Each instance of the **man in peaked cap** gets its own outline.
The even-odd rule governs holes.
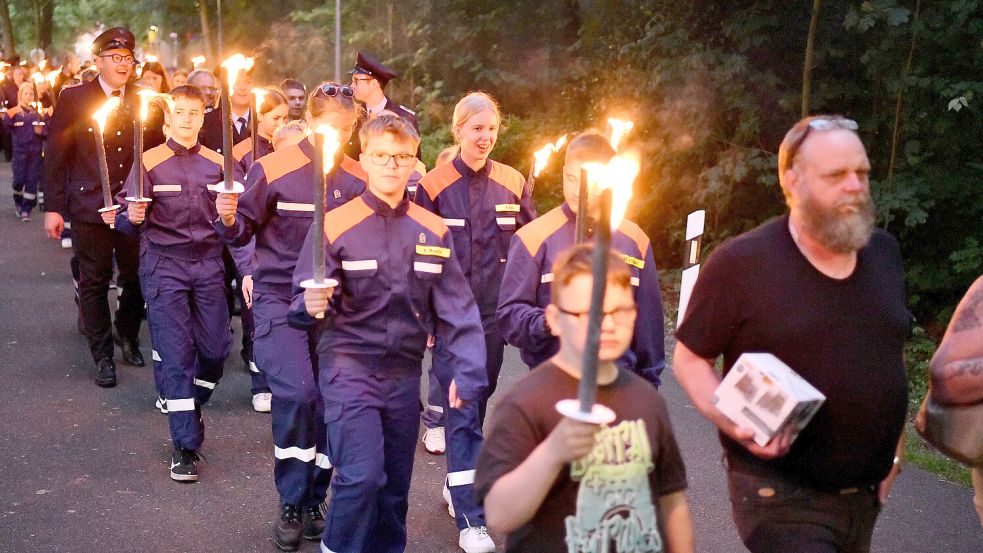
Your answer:
[[[414,111],[394,102],[385,95],[384,88],[389,81],[400,76],[376,58],[362,52],[358,52],[355,68],[351,71],[352,77],[351,85],[354,91],[354,98],[365,106],[365,116],[358,121],[346,149],[346,154],[357,160],[361,150],[359,139],[359,131],[364,123],[364,119],[374,117],[385,111],[390,111],[411,123],[415,130],[419,132],[418,122]],[[417,156],[419,159],[422,153],[418,147]]]
[[[48,126],[48,141],[42,168],[42,186],[46,200],[45,228],[49,237],[60,240],[66,214],[72,219],[74,253],[78,261],[81,325],[97,368],[95,383],[102,387],[115,387],[114,341],[121,346],[124,360],[131,365],[144,366],[144,359],[139,349],[138,338],[144,303],[138,277],[138,237],[123,234],[104,223],[98,211],[103,205],[92,116],[111,96],[121,97],[121,106],[109,116],[103,138],[112,196],[121,190],[133,161],[133,119],[137,102],[136,87],[126,85],[133,73],[135,37],[128,29],[117,27],[106,31],[95,39],[91,48],[100,75],[90,82],[63,90]],[[119,306],[113,328],[108,299],[114,257],[118,268]]]

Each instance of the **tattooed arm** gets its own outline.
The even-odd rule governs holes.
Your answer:
[[[933,357],[930,366],[933,397],[939,402],[955,404],[974,403],[983,399],[983,275],[972,285],[955,310],[952,320],[939,348]]]

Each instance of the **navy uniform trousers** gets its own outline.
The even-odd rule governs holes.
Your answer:
[[[13,193],[16,206],[19,212],[26,212],[30,213],[37,203],[38,189],[41,177],[41,166],[42,160],[41,151],[15,149],[13,153],[12,165],[13,177]]]
[[[204,428],[200,410],[210,397],[222,375],[224,362],[231,347],[231,336],[223,276],[222,256],[212,256],[192,262],[168,257],[149,251],[143,251],[140,261],[140,277],[143,294],[148,306],[148,322],[155,353],[160,360],[154,364],[158,385],[167,402],[169,424],[174,447],[196,450],[201,447],[204,437]]]
[[[307,507],[319,505],[324,499],[332,477],[331,465],[326,454],[326,433],[323,414],[323,401],[318,388],[316,350],[318,335],[317,327],[299,328],[287,324],[287,316],[292,296],[264,291],[262,287],[254,292],[253,312],[256,329],[253,346],[256,363],[261,367],[272,392],[272,429],[274,441],[274,476],[277,489],[285,503]]]
[[[416,442],[419,431],[420,389],[420,375],[382,377],[346,367],[322,367],[319,384],[324,398],[329,458],[336,467],[332,485],[332,500],[327,513],[322,553],[345,552],[400,553],[404,551],[407,538],[405,523]]]
[[[436,380],[440,388],[437,399],[431,394],[431,412],[435,399],[446,418],[446,441],[447,483],[455,513],[455,521],[460,531],[469,527],[486,525],[484,509],[474,499],[473,486],[478,456],[483,440],[482,428],[487,406],[487,399],[494,393],[503,362],[505,341],[499,331],[494,309],[481,315],[486,349],[486,364],[489,385],[486,398],[478,402],[470,402],[461,409],[450,409],[448,402],[449,389],[453,374],[453,368],[440,337],[436,335],[432,359],[431,382]]]

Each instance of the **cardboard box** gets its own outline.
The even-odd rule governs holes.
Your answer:
[[[808,423],[825,401],[825,396],[774,355],[767,353],[746,353],[741,355],[716,390],[711,400],[729,419],[740,426],[755,430],[754,441],[764,447],[771,438],[787,426],[791,426],[796,436]]]

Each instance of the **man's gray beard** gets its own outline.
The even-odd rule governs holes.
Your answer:
[[[873,232],[875,216],[873,200],[868,192],[859,197],[841,201],[827,211],[818,205],[810,194],[805,193],[800,202],[800,212],[804,229],[824,247],[833,252],[843,254],[858,251],[868,243]],[[846,205],[855,205],[859,210],[854,213],[841,213],[840,209]]]

